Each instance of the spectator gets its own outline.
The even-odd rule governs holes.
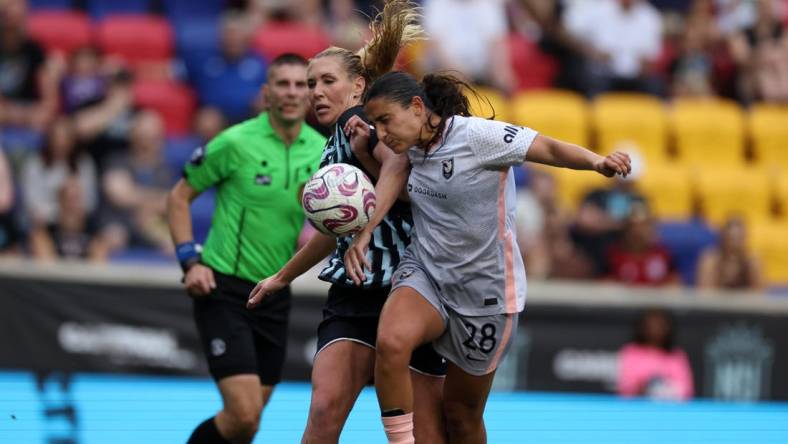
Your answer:
[[[500,0],[426,0],[424,10],[424,26],[430,38],[428,42],[428,70],[455,70],[466,76],[470,81],[496,87],[507,93],[511,93],[515,86],[514,75],[509,57],[509,52],[501,49],[506,47],[506,42],[508,29],[504,2]]]
[[[607,59],[607,55],[599,51],[587,41],[574,35],[567,29],[562,20],[567,8],[564,0],[520,0],[520,3],[533,21],[538,25],[541,32],[539,40],[539,46],[542,51],[554,57],[559,62],[559,68],[555,82],[555,87],[574,90],[585,93],[588,87],[585,75],[585,66],[586,60],[602,63]]]
[[[598,277],[608,274],[606,253],[610,246],[619,238],[627,220],[635,207],[647,207],[647,201],[640,193],[636,191],[634,183],[636,162],[633,156],[633,175],[626,179],[618,178],[613,179],[612,187],[594,189],[585,196],[577,212],[574,224],[571,228],[571,238],[578,249],[584,253],[587,258],[591,258],[594,265],[594,275]]]
[[[776,12],[776,3],[771,0],[762,0],[757,3],[757,20],[753,26],[735,34],[731,38],[730,44],[731,52],[740,72],[740,82],[739,86],[741,97],[745,102],[759,100],[784,103],[788,102],[788,35]]]
[[[63,183],[61,188],[57,192],[58,212],[58,218],[56,222],[45,226],[37,226],[31,230],[30,237],[31,252],[34,258],[41,260],[68,259],[89,259],[95,261],[105,261],[109,251],[109,244],[93,223],[84,204],[84,192],[82,182],[77,176],[70,176]]]
[[[619,353],[618,393],[624,397],[643,396],[654,399],[669,400],[687,400],[692,398],[694,389],[692,370],[685,352],[674,343],[675,334],[672,320],[666,311],[658,309],[653,309],[645,312],[636,323],[633,341],[625,345]]]
[[[14,214],[15,192],[14,182],[12,172],[2,147],[0,145],[0,256],[17,253],[18,249],[18,243],[22,237]]]
[[[107,78],[102,72],[101,66],[102,62],[101,55],[98,48],[88,46],[77,49],[71,57],[67,71],[60,84],[62,108],[65,113],[70,114],[101,101],[106,97],[108,86]]]
[[[221,111],[230,123],[239,122],[251,116],[253,103],[261,86],[265,82],[266,62],[251,49],[252,30],[249,20],[239,12],[232,11],[225,14],[221,23],[221,43],[220,52],[205,59],[194,68],[190,74],[197,90],[202,105],[215,107]]]
[[[53,225],[59,218],[58,192],[70,176],[76,176],[81,183],[81,204],[90,215],[97,207],[97,175],[95,166],[90,157],[77,149],[73,125],[67,117],[59,117],[50,128],[45,145],[40,153],[28,159],[22,169],[22,188],[25,206],[34,227]]]
[[[656,94],[663,93],[659,79],[654,75],[655,63],[661,52],[662,27],[661,18],[658,11],[645,0],[599,0],[592,2],[573,2],[564,16],[565,25],[576,38],[588,42],[593,48],[597,58],[587,60],[585,72],[589,82],[585,88],[588,94],[592,96],[602,92],[613,90],[630,90]]]
[[[702,288],[741,289],[758,289],[762,286],[759,262],[748,252],[746,245],[746,228],[743,220],[739,218],[729,218],[721,230],[719,245],[706,250],[701,257],[698,269],[697,285]]]
[[[104,214],[105,220],[112,229],[112,245],[116,245],[157,249],[163,252],[172,252],[172,247],[166,223],[166,194],[174,182],[170,170],[163,159],[164,127],[158,115],[150,111],[143,111],[135,119],[132,126],[130,150],[128,154],[117,156],[109,162],[108,170],[103,179],[103,189],[109,205]]]
[[[130,126],[136,111],[134,107],[131,75],[125,70],[113,68],[105,64],[97,48],[85,47],[76,51],[71,58],[68,70],[61,83],[62,101],[63,110],[73,116],[77,138],[85,147],[101,170],[107,159],[128,147]]]
[[[672,87],[672,94],[676,96],[709,96],[715,94],[714,85],[715,66],[714,51],[716,44],[721,38],[714,21],[712,0],[695,0],[680,33],[678,45],[678,54],[671,67]]]
[[[547,208],[544,215],[545,229],[544,240],[547,250],[549,261],[549,267],[547,277],[551,279],[580,279],[587,280],[595,277],[595,266],[593,261],[581,250],[574,243],[570,234],[570,218],[555,205]]]
[[[217,109],[213,107],[202,107],[195,113],[194,122],[194,132],[202,144],[206,144],[228,126],[221,112]]]
[[[680,283],[680,279],[670,252],[659,241],[656,236],[655,220],[645,207],[640,205],[634,207],[627,220],[620,240],[610,247],[607,254],[609,277],[614,280],[625,284],[651,286],[660,286]]]
[[[47,63],[46,55],[39,45],[28,38],[26,28],[27,4],[25,0],[5,0],[0,3],[0,126],[26,127],[38,131],[43,130],[54,115],[57,107],[57,79],[51,64]]]

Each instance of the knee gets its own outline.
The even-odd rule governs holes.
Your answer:
[[[398,362],[403,361],[408,362],[414,347],[410,338],[404,333],[392,330],[380,330],[376,342],[376,356],[377,362]]]
[[[341,423],[342,423],[340,404],[339,400],[334,397],[326,396],[322,396],[318,398],[313,396],[310,411],[308,423],[308,434],[315,436],[319,436],[323,438],[338,437]]]
[[[470,405],[454,401],[445,400],[443,408],[446,426],[450,436],[456,436],[466,434],[476,429],[482,418],[483,410],[482,406]]]
[[[256,433],[258,429],[260,420],[260,408],[251,407],[247,408],[244,408],[228,413],[231,426],[231,433],[234,438],[242,438],[251,439]]]

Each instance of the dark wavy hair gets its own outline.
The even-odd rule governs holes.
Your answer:
[[[439,123],[435,125],[428,121],[428,125],[435,131],[435,136],[429,141],[428,146],[440,138],[444,131],[447,119],[456,115],[468,117],[472,115],[469,100],[465,93],[467,91],[479,98],[478,94],[470,85],[454,76],[446,73],[428,74],[420,82],[406,72],[395,71],[383,75],[373,83],[365,95],[364,104],[376,98],[384,98],[399,104],[404,107],[408,107],[413,97],[420,97],[427,109],[440,117]]]

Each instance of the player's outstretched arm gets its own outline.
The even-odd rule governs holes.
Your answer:
[[[629,157],[626,153],[616,152],[604,157],[580,146],[554,139],[540,134],[534,140],[527,152],[525,160],[548,165],[578,170],[592,170],[609,177],[619,174],[625,177],[631,172],[631,162]]]
[[[252,291],[247,302],[247,308],[253,308],[261,302],[263,298],[269,294],[277,292],[290,284],[293,280],[313,267],[330,254],[336,247],[336,239],[323,233],[317,232],[285,265],[281,270],[274,275],[259,282]]]
[[[381,174],[375,188],[376,196],[376,205],[375,210],[368,224],[359,232],[355,235],[352,243],[344,257],[344,264],[349,276],[359,286],[365,278],[364,267],[370,270],[371,266],[366,255],[367,249],[374,230],[382,221],[401,193],[409,176],[410,168],[410,163],[406,153],[398,154],[382,144],[378,144],[373,155],[381,162]]]

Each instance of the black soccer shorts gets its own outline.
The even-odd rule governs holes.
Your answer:
[[[336,341],[347,340],[363,344],[374,349],[376,344],[377,330],[381,311],[390,291],[390,286],[374,289],[364,289],[357,287],[344,286],[333,284],[329,290],[327,301],[323,309],[323,319],[318,328],[318,340],[317,353]],[[414,350],[409,367],[417,372],[431,376],[445,376],[447,366],[445,360],[435,352],[431,344],[426,344]]]
[[[277,293],[266,296],[259,305],[252,310],[246,308],[248,296],[256,283],[214,271],[216,288],[208,297],[195,297],[193,304],[194,317],[211,375],[217,381],[226,377],[241,374],[258,374],[263,385],[273,385],[280,382],[286,353],[288,321],[291,303],[290,289],[286,288]]]

